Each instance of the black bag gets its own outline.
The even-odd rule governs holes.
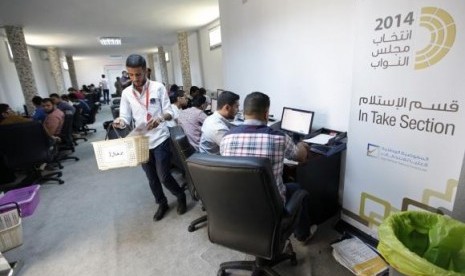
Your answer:
[[[118,128],[115,128],[112,124],[113,121],[107,121],[103,123],[103,126],[104,128],[107,132],[105,140],[109,139],[110,140],[114,139],[123,138],[127,136],[132,130],[132,128],[128,125],[126,125],[126,127],[122,129]]]

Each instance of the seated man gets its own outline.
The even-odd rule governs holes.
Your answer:
[[[50,94],[50,97],[57,108],[61,110],[64,114],[73,115],[75,111],[75,108],[62,99],[58,94],[54,93]]]
[[[14,124],[17,123],[27,122],[31,121],[31,119],[25,118],[19,115],[16,115],[13,111],[9,106],[9,105],[4,103],[0,103],[0,125]]]
[[[71,93],[68,95],[69,99],[73,102],[73,104],[77,110],[80,110],[81,114],[82,115],[89,116],[89,115],[91,111],[89,104],[84,100],[78,98],[76,93]]]
[[[64,122],[65,116],[63,112],[57,108],[55,106],[53,102],[50,98],[44,98],[42,101],[42,106],[44,109],[47,115],[43,123],[45,129],[48,134],[53,138],[57,140],[61,132],[62,127]]]
[[[239,95],[229,91],[225,91],[218,97],[217,104],[217,110],[204,121],[201,131],[202,132],[199,145],[199,152],[211,154],[220,154],[220,150],[219,146],[222,139],[226,132],[230,130],[234,125],[229,121],[233,120],[239,109]]]
[[[172,120],[168,121],[167,124],[168,127],[173,127],[177,125],[179,116],[182,109],[187,106],[187,102],[184,91],[180,90],[174,90],[176,91],[171,91],[170,90],[169,95],[171,106],[173,112],[173,116]]]
[[[271,161],[273,173],[275,177],[277,186],[284,203],[296,190],[301,189],[297,183],[292,183],[284,184],[282,176],[284,165],[284,158],[286,158],[300,162],[306,161],[309,147],[306,143],[301,142],[296,145],[289,136],[280,131],[274,130],[267,126],[269,114],[270,100],[268,96],[260,92],[254,92],[246,96],[244,103],[244,109],[245,119],[244,124],[230,130],[223,138],[220,145],[220,149],[221,155],[230,156],[248,156],[268,158]],[[316,231],[316,225],[310,226],[310,221],[308,207],[308,202],[304,201],[300,218],[296,228],[294,234],[298,240],[306,244]]]
[[[201,128],[207,116],[204,111],[206,107],[206,100],[205,96],[197,95],[192,102],[192,107],[181,111],[179,115],[178,122],[183,129],[188,139],[190,144],[198,151],[200,138],[201,134]]]
[[[46,114],[43,108],[42,107],[42,97],[38,96],[34,96],[32,99],[32,102],[35,108],[35,109],[32,115],[32,119],[35,121],[41,122],[41,123],[45,120]]]

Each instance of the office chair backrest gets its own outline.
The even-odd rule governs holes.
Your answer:
[[[82,114],[81,116],[82,108],[78,105],[73,105],[75,108],[76,109],[74,114],[73,117],[73,131],[74,131],[78,132],[82,127],[83,123]]]
[[[192,145],[189,143],[188,139],[183,130],[180,126],[170,127],[170,137],[174,147],[175,155],[178,159],[184,173],[185,178],[188,185],[189,190],[192,196],[195,200],[199,199],[197,192],[193,184],[191,176],[187,167],[186,159],[196,152]]]
[[[47,134],[43,126],[38,122],[33,121],[29,122],[0,126],[0,151],[4,156],[6,165],[10,168],[28,168],[32,164],[48,162],[52,161],[53,155],[50,149],[51,143],[51,139]]]
[[[271,259],[274,253],[275,245],[279,240],[281,220],[283,216],[284,206],[278,191],[271,168],[271,164],[268,159],[255,157],[229,157],[196,153],[187,159],[187,164],[196,188],[207,211],[209,237],[211,241],[239,251],[263,258]]]
[[[94,104],[94,105],[91,106],[91,110],[88,118],[85,123],[87,124],[91,124],[95,123],[96,119],[96,114],[98,113],[99,105]]]
[[[73,134],[73,128],[74,114],[65,114],[65,117],[62,129],[60,135],[61,140],[62,140],[61,144],[65,145],[68,147],[74,148],[73,139],[72,132]]]

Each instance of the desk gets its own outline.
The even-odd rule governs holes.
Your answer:
[[[341,162],[341,152],[328,157],[313,153],[308,162],[297,165],[292,165],[286,164],[284,167],[283,178],[284,182],[296,182],[309,193],[309,210],[312,221],[318,224],[322,223],[333,216],[340,210],[339,199],[340,164]]]
[[[334,216],[340,209],[339,200],[339,189],[341,162],[341,152],[335,154],[329,157],[311,152],[308,162],[297,165],[293,165],[285,164],[283,174],[283,178],[284,182],[296,182],[309,193],[309,211],[313,222],[319,224]],[[280,123],[278,122],[270,127],[274,129],[280,129]]]

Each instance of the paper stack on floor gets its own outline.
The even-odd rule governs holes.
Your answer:
[[[356,238],[349,238],[351,239],[346,239],[332,245],[333,249],[333,256],[337,261],[356,275],[362,275],[366,276],[373,275],[379,275],[386,271],[389,267],[387,263],[368,246],[360,240]]]

